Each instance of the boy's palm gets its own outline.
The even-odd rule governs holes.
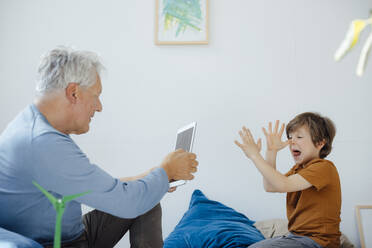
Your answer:
[[[239,134],[243,142],[244,143],[239,143],[239,142],[235,140],[235,144],[240,147],[247,157],[251,159],[254,156],[260,153],[261,149],[261,139],[257,139],[259,140],[256,142],[255,142],[250,130],[245,127],[244,126],[240,132],[239,130]]]
[[[278,151],[284,148],[289,144],[289,140],[283,142],[281,139],[282,135],[284,131],[284,126],[285,128],[284,122],[281,126],[280,130],[278,132],[279,125],[279,121],[277,120],[275,124],[274,130],[272,130],[272,124],[273,123],[269,122],[268,132],[265,128],[262,128],[263,131],[265,135],[266,139],[267,146],[267,150],[272,151]]]

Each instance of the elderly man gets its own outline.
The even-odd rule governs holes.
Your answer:
[[[179,150],[169,153],[163,160],[161,164],[138,176],[127,178],[114,178],[96,165],[91,163],[88,158],[71,138],[69,134],[82,134],[88,132],[91,120],[96,112],[102,112],[102,105],[99,98],[102,91],[100,76],[102,66],[96,54],[84,51],[78,51],[61,47],[51,51],[44,56],[38,70],[37,96],[34,103],[25,108],[7,127],[0,137],[0,226],[33,239],[47,247],[52,245],[56,213],[49,201],[32,183],[33,179],[57,197],[89,191],[92,192],[67,204],[62,222],[62,247],[113,247],[129,229],[131,247],[163,247],[161,224],[161,208],[159,202],[169,189],[169,181],[182,179],[191,180],[198,164],[195,154]],[[81,202],[96,209],[82,217]]]

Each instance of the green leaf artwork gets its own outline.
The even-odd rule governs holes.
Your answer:
[[[163,0],[163,10],[162,14],[164,17],[164,29],[168,30],[177,25],[176,38],[181,32],[184,33],[188,27],[197,31],[202,31],[200,26],[202,22],[203,18],[202,17],[202,13],[200,4],[200,0]]]
[[[47,197],[52,204],[57,213],[56,218],[55,230],[54,241],[54,248],[60,248],[61,246],[61,226],[62,218],[65,208],[65,204],[68,202],[86,194],[90,193],[90,191],[89,191],[82,193],[66,196],[62,197],[62,199],[59,199],[55,197],[41,186],[37,183],[34,180],[32,183]]]

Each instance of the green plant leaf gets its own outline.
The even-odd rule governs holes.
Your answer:
[[[31,182],[46,196],[53,205],[55,208],[57,203],[57,198],[56,198],[50,193],[37,183],[34,181]]]
[[[91,192],[92,191],[89,191],[85,192],[77,194],[66,196],[65,195],[62,199],[63,202],[67,202],[79,197],[87,194]]]

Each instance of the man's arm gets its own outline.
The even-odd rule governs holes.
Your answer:
[[[196,159],[196,154],[187,152],[181,149],[175,151],[168,154],[164,159],[160,167],[155,167],[143,173],[136,176],[120,178],[120,181],[124,182],[137,180],[141,179],[145,177],[154,170],[158,168],[163,168],[168,176],[169,181],[174,180],[191,180],[195,177],[191,174],[197,171],[198,162]]]
[[[143,173],[136,176],[120,178],[120,181],[124,182],[128,182],[137,180],[141,179],[145,177],[154,170],[158,168],[163,168],[166,173],[168,177],[168,181],[175,180],[191,180],[195,177],[191,174],[197,171],[198,162],[195,154],[186,152],[180,149],[172,152],[166,156],[162,163],[160,167],[155,167]],[[172,187],[167,190],[171,193],[175,191],[177,187]]]
[[[32,160],[29,172],[35,180],[46,189],[62,195],[69,195],[88,191],[92,192],[79,198],[78,197],[77,201],[105,212],[124,218],[134,218],[146,212],[154,207],[161,199],[169,189],[169,179],[182,179],[191,180],[193,177],[192,173],[196,170],[197,163],[195,154],[191,154],[183,151],[176,151],[167,156],[160,167],[154,169],[144,177],[137,180],[122,182],[118,179],[114,178],[97,166],[91,163],[87,157],[73,141],[69,136],[54,132],[48,132],[33,139],[32,152]]]
[[[141,179],[145,177],[155,169],[160,167],[154,167],[149,170],[136,176],[128,177],[126,177],[120,178],[120,181],[125,182],[137,180]]]

